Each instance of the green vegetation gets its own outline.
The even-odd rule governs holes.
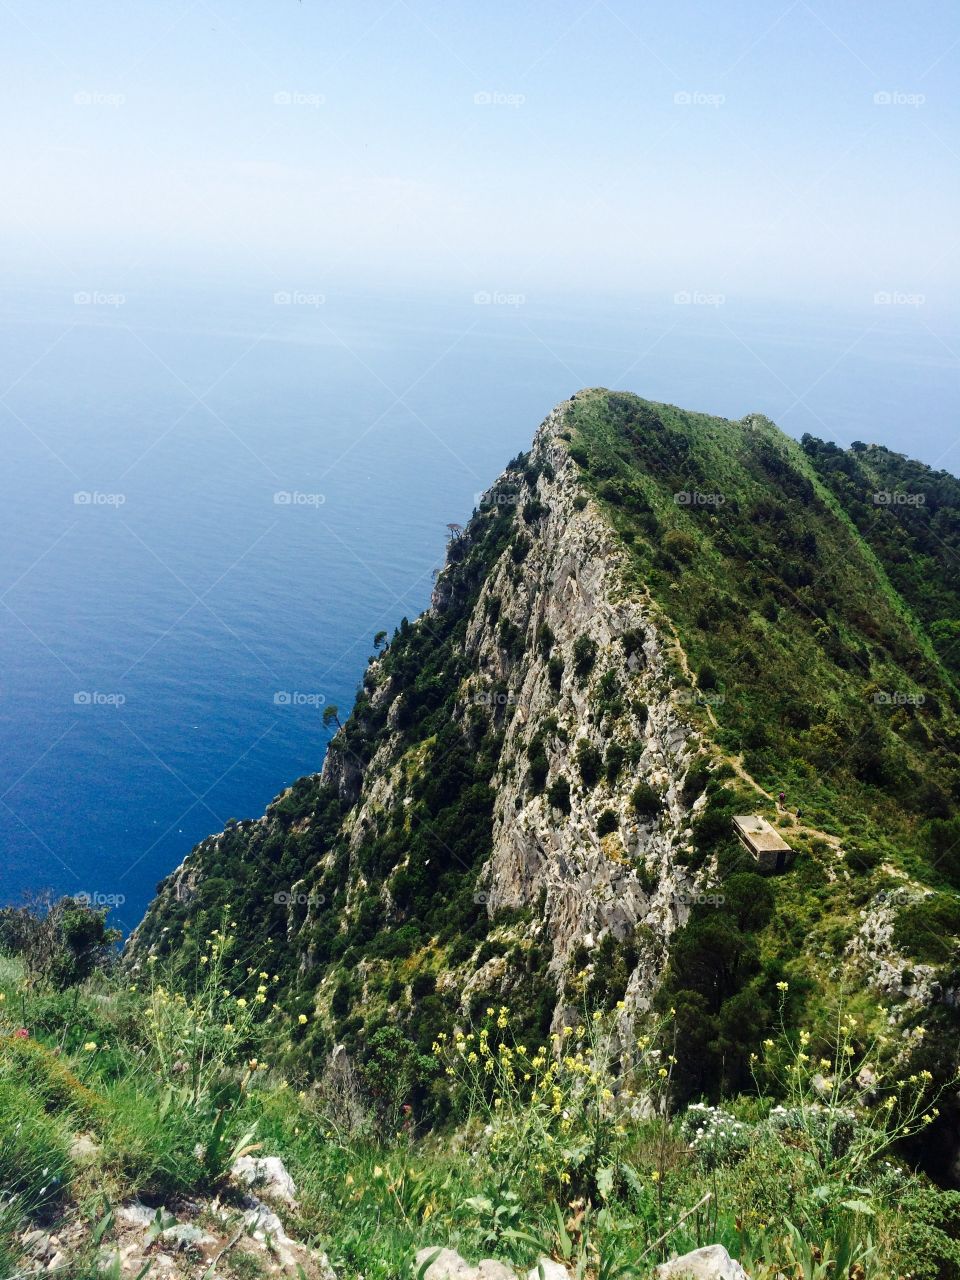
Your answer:
[[[74,1250],[67,1275],[93,1275],[116,1247],[113,1207],[135,1196],[157,1207],[157,1222],[173,1221],[182,1205],[215,1195],[230,1204],[229,1167],[244,1152],[279,1156],[296,1183],[300,1205],[291,1229],[310,1246],[326,1251],[340,1280],[392,1280],[409,1274],[417,1249],[450,1245],[471,1258],[493,1255],[528,1269],[542,1253],[570,1263],[585,1279],[642,1276],[668,1255],[719,1240],[761,1280],[805,1277],[816,1257],[849,1256],[833,1278],[953,1280],[960,1274],[960,1194],[938,1192],[895,1154],[899,1143],[929,1126],[938,1102],[930,1074],[910,1067],[912,1043],[864,1041],[861,1025],[841,1011],[823,1042],[787,1027],[758,1047],[743,1092],[718,1108],[699,1104],[676,1110],[676,1078],[691,1067],[673,1053],[674,1021],[668,1013],[625,1046],[611,992],[603,992],[607,1014],[586,1006],[559,1035],[538,1040],[502,1006],[479,1008],[475,1023],[440,1033],[427,1054],[418,1054],[395,1027],[377,1032],[363,1071],[295,1090],[279,1066],[283,1044],[296,1036],[308,1015],[290,1019],[272,1002],[272,977],[237,964],[241,944],[229,917],[205,941],[193,982],[177,988],[177,972],[158,963],[137,985],[102,972],[64,995],[28,976],[20,959],[0,955],[0,1184],[11,1196],[0,1224],[5,1273],[15,1274],[23,1227],[91,1223]],[[444,1078],[451,1102],[447,1120],[430,1134],[422,1132],[424,1079]],[[614,988],[636,961],[609,944],[604,960]],[[238,1238],[218,1273],[244,1280],[247,1257]],[[80,1133],[96,1157],[69,1154]]]
[[[783,790],[809,823],[839,834],[869,835],[888,857],[902,862],[908,850],[938,875],[921,838],[921,827],[930,816],[947,818],[958,798],[960,732],[958,692],[936,653],[946,651],[945,622],[960,611],[949,547],[959,538],[960,483],[881,450],[847,454],[806,439],[802,448],[758,415],[739,423],[656,404],[622,393],[580,392],[571,405],[572,455],[628,547],[637,591],[650,591],[675,631],[720,727],[715,736],[722,749],[741,755],[751,774],[771,793]],[[874,506],[875,491],[906,488],[926,494],[926,504]],[[947,527],[952,531],[945,545],[936,538]]]
[[[607,643],[545,623],[530,581],[554,502],[550,465],[521,454],[449,549],[429,614],[377,638],[351,714],[336,726],[323,773],[298,779],[257,822],[238,822],[200,844],[148,914],[131,960],[155,955],[174,1014],[200,1018],[211,934],[236,920],[230,961],[251,980],[246,1011],[207,1058],[232,1089],[193,1080],[195,1106],[168,1129],[167,1112],[143,1109],[118,1045],[139,1043],[142,1062],[162,1052],[124,1022],[145,992],[111,992],[89,1014],[110,1009],[113,1074],[91,1082],[72,1031],[58,1078],[38,1051],[7,1043],[9,1056],[30,1054],[9,1087],[58,1097],[47,1139],[54,1154],[62,1116],[97,1127],[104,1099],[120,1122],[102,1140],[116,1177],[158,1196],[219,1185],[227,1153],[257,1125],[309,1187],[307,1217],[348,1274],[400,1275],[416,1243],[452,1243],[475,1256],[486,1248],[526,1264],[534,1237],[558,1258],[586,1251],[589,1277],[656,1256],[658,1232],[678,1249],[719,1237],[760,1275],[775,1255],[784,1275],[959,1277],[958,1202],[908,1171],[908,1156],[944,1176],[959,1117],[953,1090],[935,1118],[927,1096],[955,1076],[960,919],[960,700],[957,693],[960,593],[951,562],[960,545],[960,485],[884,450],[792,441],[759,415],[735,423],[616,393],[591,390],[573,398],[561,434],[576,468],[552,454],[578,514],[595,502],[621,538],[627,595],[642,601],[647,619]],[[506,780],[559,829],[594,815],[585,854],[603,866],[651,899],[648,917],[608,914],[561,967],[550,915],[563,897],[551,887],[518,910],[492,909],[480,872],[491,856],[495,789]],[[56,939],[63,970],[36,966],[15,930],[1,935],[28,960],[35,989],[97,984],[108,935],[64,918]],[[762,876],[731,830],[732,815],[756,811],[777,823],[797,855],[781,875]],[[641,1028],[638,1051],[603,1039],[641,978],[662,1026]],[[333,1045],[345,1045],[351,1065],[351,1123],[331,1120],[321,1077]],[[646,765],[672,731],[673,714],[699,736],[686,776]],[[76,1023],[45,993],[28,1042],[46,1045]],[[910,1105],[846,1075],[847,1061],[910,1084]],[[871,946],[902,958],[881,999],[866,979]],[[858,954],[849,942],[879,912],[886,933]],[[562,1021],[573,1027],[581,1065],[547,1038]],[[540,705],[510,711],[536,662]],[[373,1253],[362,1222],[377,1219],[387,1233],[382,1258]],[[474,1158],[458,1162],[447,1139],[455,1132]],[[533,1097],[549,1071],[560,1098]],[[814,1250],[848,1261],[818,1271]],[[507,724],[530,725],[503,750]],[[268,1062],[246,1081],[242,1062]],[[631,1089],[656,1104],[627,1106]]]

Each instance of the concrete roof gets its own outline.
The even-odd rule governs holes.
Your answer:
[[[754,852],[782,851],[789,850],[789,846],[767,820],[758,815],[742,815],[733,817],[734,825],[738,833]]]

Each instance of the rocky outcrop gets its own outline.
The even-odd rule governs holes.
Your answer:
[[[527,467],[537,477],[532,493],[504,494],[505,474],[480,500],[480,510],[511,499],[516,536],[527,550],[518,560],[515,541],[492,566],[468,619],[465,643],[472,673],[461,686],[452,715],[464,726],[476,707],[494,715],[504,735],[499,771],[491,781],[495,794],[492,852],[480,875],[476,893],[493,921],[506,909],[533,912],[535,937],[547,943],[557,986],[575,951],[591,953],[606,936],[640,943],[640,958],[626,992],[628,1004],[645,1009],[655,989],[674,930],[685,921],[698,884],[676,858],[690,843],[689,823],[697,805],[682,789],[692,765],[705,759],[700,733],[693,727],[668,656],[672,639],[645,596],[627,582],[624,546],[595,503],[586,499],[564,439],[564,406],[557,408],[538,429]],[[352,848],[393,804],[403,779],[395,762],[403,736],[400,728],[366,767],[350,822]],[[447,566],[437,579],[431,609],[417,625],[429,627],[433,616],[463,607],[455,571],[469,547],[469,533],[451,542]],[[460,978],[464,998],[494,980],[510,981],[502,960],[483,972],[471,970]],[[347,786],[342,755],[331,750],[322,775],[343,794],[358,786],[355,768]],[[538,789],[530,786],[530,762],[539,742],[548,767]],[[658,812],[639,813],[630,797],[641,783],[658,803]],[[553,783],[569,783],[569,812],[556,804]],[[583,757],[599,763],[598,776],[583,786]],[[390,698],[373,664],[374,699]],[[624,757],[618,772],[606,767],[612,747]],[[506,648],[504,633],[516,639]]]
[[[684,923],[699,884],[682,862],[699,799],[684,788],[694,765],[700,770],[710,758],[690,713],[688,684],[673,653],[675,639],[646,593],[627,577],[627,553],[619,536],[580,482],[564,430],[567,405],[560,405],[542,424],[522,465],[514,464],[480,500],[478,518],[451,536],[446,567],[438,575],[430,610],[412,626],[428,630],[451,615],[464,621],[465,670],[450,712],[466,736],[478,712],[503,736],[496,773],[487,780],[494,793],[491,848],[477,880],[475,897],[497,929],[501,916],[525,914],[524,945],[535,944],[547,955],[552,983],[560,994],[572,960],[589,975],[597,947],[630,943],[630,974],[624,995],[629,1010],[646,1009],[659,981],[673,932]],[[391,917],[391,878],[370,885],[359,869],[363,842],[409,799],[409,777],[423,771],[427,744],[409,744],[404,730],[404,698],[385,664],[374,660],[363,682],[369,717],[381,712],[386,728],[369,760],[351,751],[348,728],[335,737],[315,784],[336,793],[344,816],[340,830],[348,848],[344,929],[357,902],[375,892]],[[175,912],[195,898],[207,857],[216,862],[237,833],[265,845],[277,829],[288,790],[258,819],[209,838],[167,879],[144,932],[133,936],[127,953],[135,961],[157,942],[167,903]],[[315,967],[312,936],[318,908],[299,880],[288,890],[287,938],[303,975]],[[483,969],[471,961],[438,977],[442,989],[458,988],[464,1001],[480,987],[510,992],[510,967],[498,956]],[[477,581],[461,570],[493,512],[510,537]],[[500,938],[505,950],[512,937],[507,924]]]
[[[725,1248],[717,1243],[685,1254],[657,1267],[655,1273],[657,1280],[750,1280],[740,1263],[730,1257]]]
[[[36,1229],[21,1236],[20,1245],[37,1270],[66,1275],[99,1273],[133,1278],[149,1274],[172,1280],[198,1280],[202,1277],[243,1274],[269,1275],[294,1280],[337,1280],[325,1254],[291,1237],[277,1213],[255,1195],[248,1193],[189,1201],[155,1209],[135,1200],[117,1205],[101,1236],[91,1237],[91,1223],[84,1214],[60,1225],[55,1235]]]
[[[684,779],[701,746],[699,736],[681,714],[665,655],[666,638],[649,603],[625,582],[626,557],[619,539],[595,505],[585,501],[563,438],[563,413],[559,408],[540,426],[530,460],[540,471],[535,496],[543,511],[520,570],[504,555],[490,576],[468,626],[468,645],[480,675],[463,694],[462,715],[473,700],[500,698],[506,741],[496,785],[493,851],[479,881],[491,916],[504,908],[536,908],[553,944],[555,969],[563,966],[579,943],[591,950],[608,932],[619,940],[636,936],[640,924],[655,945],[632,986],[636,1000],[648,999],[670,935],[687,914],[686,902],[695,887],[674,856],[688,841],[689,804],[681,793]],[[591,786],[571,785],[569,813],[563,814],[550,802],[550,784],[561,778],[578,785],[583,754],[605,759],[614,744],[626,754],[618,777],[601,777]],[[549,768],[543,793],[531,794],[527,774],[531,746],[540,734]],[[505,621],[520,632],[525,658],[518,664],[505,657],[496,629]],[[645,783],[661,799],[661,812],[644,818],[636,812],[630,797],[638,783]],[[500,601],[496,627],[490,621],[490,600]],[[611,714],[609,703],[619,703],[620,714]],[[606,835],[597,829],[604,813]]]

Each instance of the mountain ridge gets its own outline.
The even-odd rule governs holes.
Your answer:
[[[944,1075],[956,973],[956,868],[931,850],[931,819],[941,844],[954,844],[957,737],[957,692],[918,611],[895,588],[874,538],[866,542],[844,503],[831,446],[790,440],[759,414],[734,422],[591,388],[558,406],[486,494],[463,532],[454,530],[428,613],[400,628],[367,668],[354,711],[333,739],[322,769],[286,789],[260,818],[207,838],[167,880],[128,947],[128,963],[194,949],[227,900],[244,924],[252,964],[268,952],[284,980],[284,1005],[310,1022],[287,1046],[288,1063],[306,1072],[339,1043],[361,1057],[381,1026],[399,1024],[424,1053],[442,1025],[489,1002],[508,1001],[531,1033],[561,1025],[580,1001],[623,1006],[623,1033],[659,1002],[677,1007],[678,1034],[701,1050],[702,1067],[677,1086],[689,1096],[743,1087],[751,1049],[776,1013],[769,991],[789,978],[794,1013],[811,1004],[828,1016],[847,984],[866,1011],[873,982],[897,1025],[943,1024],[928,1054]],[[776,824],[799,854],[792,870],[774,882],[759,876],[732,835],[731,814],[756,810]]]

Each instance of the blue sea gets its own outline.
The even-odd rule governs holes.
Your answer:
[[[114,907],[111,919],[125,930],[135,926],[159,879],[201,838],[233,817],[255,816],[286,783],[321,766],[326,743],[322,706],[350,706],[376,633],[422,611],[443,558],[447,522],[466,520],[478,494],[529,440],[548,409],[580,386],[605,385],[732,417],[761,410],[792,434],[876,441],[957,472],[958,325],[903,301],[847,312],[663,298],[409,294],[399,290],[339,290],[325,295],[222,286],[180,290],[157,281],[140,289],[13,288],[0,297],[0,547],[0,901],[17,902],[29,891],[82,892]]]

